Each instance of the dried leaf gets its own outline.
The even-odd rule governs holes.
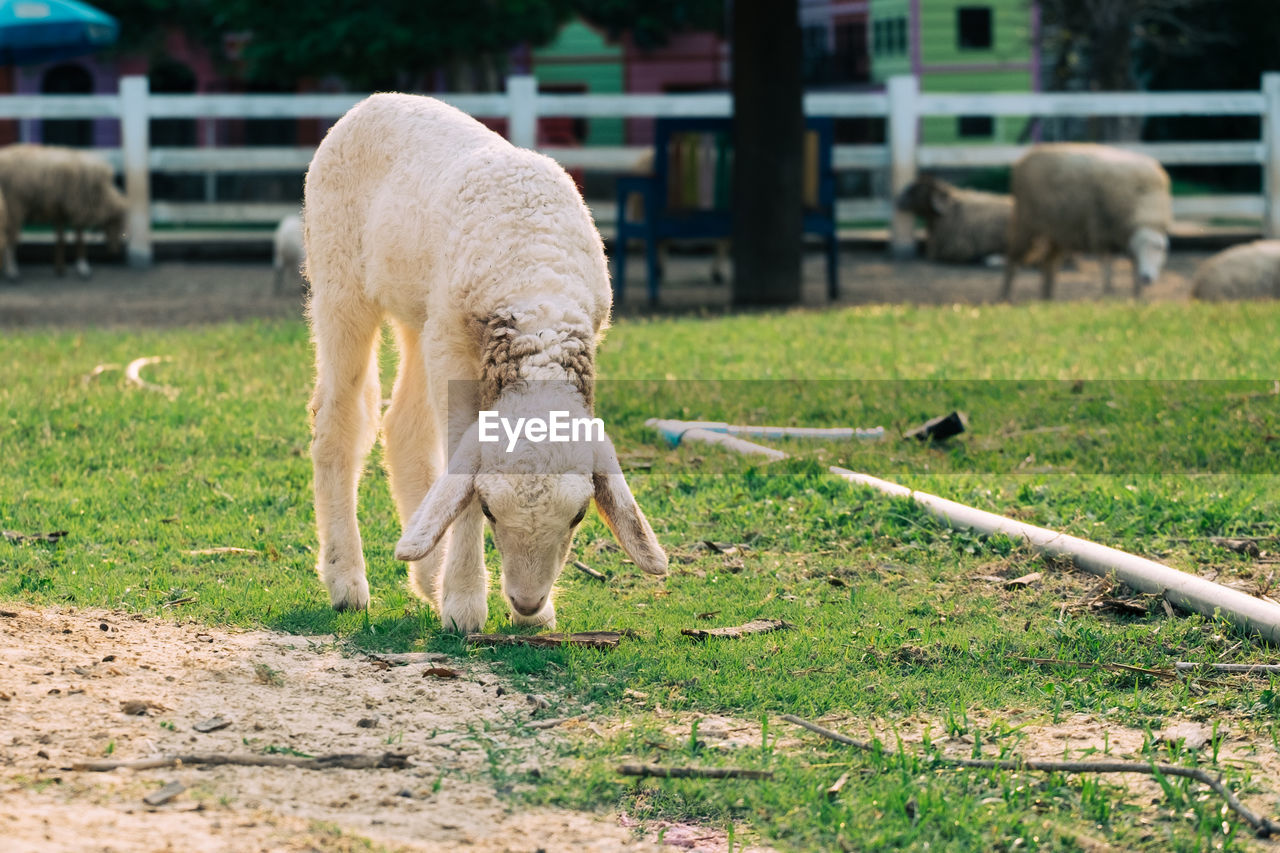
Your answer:
[[[421,675],[426,676],[448,679],[458,678],[461,674],[459,671],[444,667],[426,667]]]
[[[229,727],[233,721],[220,717],[214,717],[198,722],[192,726],[196,732],[207,733],[217,731]]]
[[[143,801],[148,805],[153,806],[160,806],[170,801],[186,790],[185,786],[181,783],[176,781],[170,783],[159,789],[143,797]]]
[[[1026,587],[1038,581],[1043,577],[1043,573],[1039,572],[1033,572],[1017,578],[1004,581],[1004,587],[1009,588]]]

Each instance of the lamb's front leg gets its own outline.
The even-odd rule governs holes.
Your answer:
[[[484,563],[483,542],[483,519],[478,500],[473,499],[470,504],[454,522],[450,530],[441,593],[441,620],[443,629],[467,633],[482,631],[487,618],[487,574]]]

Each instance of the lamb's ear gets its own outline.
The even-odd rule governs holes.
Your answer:
[[[412,561],[424,558],[434,549],[446,530],[475,497],[475,478],[479,469],[480,453],[477,428],[473,426],[464,435],[450,460],[448,468],[435,482],[408,523],[396,547],[395,556],[397,560]]]
[[[625,551],[644,572],[656,575],[667,575],[668,559],[643,513],[635,501],[622,472],[615,449],[606,436],[596,447],[593,477],[595,503],[601,515]]]

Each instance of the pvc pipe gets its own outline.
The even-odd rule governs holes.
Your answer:
[[[1271,642],[1280,644],[1280,606],[1151,560],[1060,532],[1032,525],[836,466],[829,466],[828,471],[854,484],[866,486],[891,495],[910,498],[945,523],[956,529],[970,529],[984,535],[1002,533],[1014,539],[1024,541],[1040,553],[1070,558],[1080,568],[1100,576],[1110,576],[1141,592],[1160,595],[1178,607],[1211,617],[1220,614],[1238,627],[1255,632]],[[715,438],[712,442],[737,451],[767,455],[774,459],[786,458],[786,453],[732,437],[733,445],[726,443],[726,436],[696,427],[679,432],[682,440],[708,441],[707,435]],[[679,429],[680,421],[650,421],[662,432]]]
[[[746,435],[764,438],[802,438],[836,440],[878,440],[884,437],[885,429],[880,426],[869,428],[844,427],[840,428],[777,427],[767,426],[736,425],[719,422],[689,422],[674,420],[662,420],[654,418],[645,423],[659,430],[672,446],[678,446],[684,434],[693,428],[710,432],[732,435]]]
[[[1204,671],[1245,674],[1273,674],[1280,675],[1280,664],[1204,664],[1192,662],[1175,662],[1175,670],[1180,672],[1187,671]]]

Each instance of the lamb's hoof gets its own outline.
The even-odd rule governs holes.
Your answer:
[[[367,609],[370,601],[370,595],[367,579],[362,575],[355,579],[339,581],[331,581],[327,583],[333,608],[338,611],[361,610]]]
[[[441,623],[444,631],[462,634],[481,632],[487,619],[487,603],[483,594],[479,596],[445,596],[441,609]]]

